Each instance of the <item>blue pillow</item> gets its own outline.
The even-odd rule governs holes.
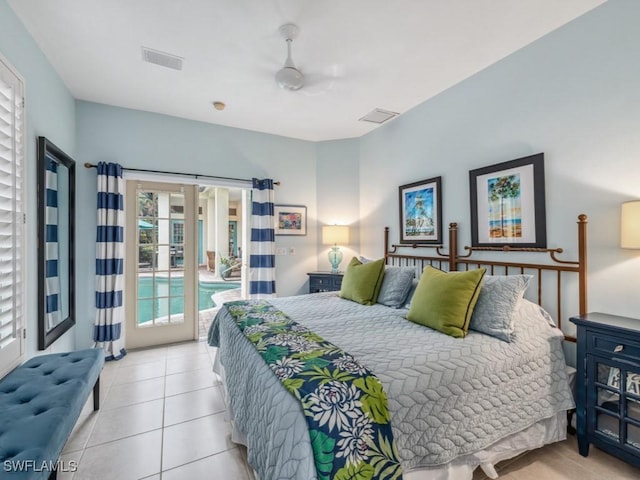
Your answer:
[[[387,266],[384,271],[384,275],[380,292],[378,296],[377,303],[395,308],[399,308],[403,307],[409,292],[412,287],[412,283],[415,275],[415,267],[405,267]]]
[[[383,282],[378,296],[377,303],[394,308],[408,308],[407,303],[407,297],[413,288],[414,292],[417,279],[414,285],[414,280],[416,269],[411,267],[386,266],[384,272]],[[359,260],[364,264],[374,261],[360,255]]]
[[[404,302],[403,308],[409,309],[414,294],[419,281],[418,279],[414,279],[413,281],[412,279],[412,285],[406,298]]]
[[[514,314],[519,301],[523,298],[524,293],[532,277],[531,275],[519,275],[497,276],[486,275],[483,280],[481,290],[470,321],[469,329],[490,335],[508,342],[512,341],[514,329]]]

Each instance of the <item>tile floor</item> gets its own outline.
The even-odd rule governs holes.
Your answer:
[[[224,407],[219,380],[210,368],[216,351],[202,341],[131,352],[122,361],[106,363],[101,378],[101,409],[93,413],[90,398],[60,458],[67,466],[72,459],[79,466],[76,472],[59,472],[58,479],[65,480],[117,479],[180,480],[252,480],[244,448],[231,443],[229,427],[224,418]],[[544,447],[498,465],[499,477],[506,480],[559,480],[640,479],[640,469],[632,467],[591,446],[589,458],[578,456],[575,436],[565,441]],[[486,476],[478,469],[473,480],[486,480]]]
[[[58,478],[62,480],[127,479],[171,480],[188,479],[251,480],[252,476],[247,466],[245,449],[231,443],[229,427],[224,418],[224,407],[219,380],[211,369],[215,351],[202,341],[132,352],[119,362],[107,362],[101,376],[101,409],[93,413],[90,398],[60,458],[67,466],[72,459],[79,465],[76,472],[59,472]]]

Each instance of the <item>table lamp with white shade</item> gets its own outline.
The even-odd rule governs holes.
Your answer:
[[[339,266],[343,258],[343,254],[340,250],[338,245],[345,245],[349,243],[349,227],[342,225],[327,225],[322,227],[322,241],[324,245],[332,245],[328,255],[329,261],[332,266],[332,273],[338,273]]]
[[[636,200],[623,203],[621,207],[621,248],[630,249],[640,249],[640,200]]]

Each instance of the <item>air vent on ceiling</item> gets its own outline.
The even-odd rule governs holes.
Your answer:
[[[376,108],[358,120],[361,121],[365,121],[380,124],[394,117],[399,115],[399,113]]]
[[[142,47],[143,59],[144,61],[177,70],[182,70],[183,62],[183,58],[170,54],[147,48],[148,47]]]

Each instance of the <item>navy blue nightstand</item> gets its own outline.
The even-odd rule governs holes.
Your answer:
[[[640,466],[640,320],[600,313],[590,313],[582,316],[570,318],[577,326],[577,379],[576,402],[577,426],[579,453],[586,457],[591,444],[636,466]]]

